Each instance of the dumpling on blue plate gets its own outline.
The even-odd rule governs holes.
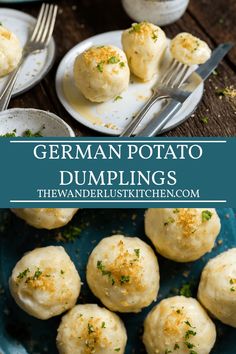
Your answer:
[[[43,229],[52,229],[61,227],[69,223],[79,208],[18,208],[16,209],[11,209],[17,216],[24,220],[30,225],[36,228]]]

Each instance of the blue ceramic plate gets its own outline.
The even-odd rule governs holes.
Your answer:
[[[149,243],[148,239],[144,236],[143,218],[144,210],[140,209],[98,210],[91,209],[79,211],[70,224],[79,226],[81,230],[74,241],[57,242],[58,232],[37,230],[29,226],[6,210],[0,211],[0,281],[1,285],[0,306],[0,354],[41,354],[46,353],[57,354],[55,343],[57,329],[61,317],[54,318],[47,321],[41,321],[27,315],[15,304],[8,291],[8,279],[15,264],[25,252],[40,246],[44,246],[52,244],[62,244],[70,255],[77,267],[84,283],[79,301],[81,303],[100,303],[91,293],[85,281],[85,270],[88,256],[97,243],[104,237],[116,233],[122,233],[129,236],[134,235],[138,236]],[[221,208],[218,212],[222,223],[222,229],[213,252],[196,262],[185,264],[175,263],[158,256],[161,274],[161,287],[158,302],[162,299],[176,294],[185,283],[192,283],[193,295],[196,295],[197,286],[201,271],[207,260],[228,249],[236,246],[236,222],[234,210]],[[131,354],[145,353],[141,340],[143,320],[153,305],[138,314],[121,315],[127,328],[129,341],[127,345],[126,354]],[[217,342],[211,354],[236,354],[236,329],[221,324],[216,321],[218,336]],[[67,225],[64,229],[71,227]]]

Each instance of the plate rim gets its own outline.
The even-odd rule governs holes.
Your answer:
[[[61,59],[57,68],[55,78],[55,85],[57,97],[64,108],[70,115],[74,119],[79,123],[92,130],[109,136],[119,136],[120,134],[110,128],[105,128],[102,126],[93,124],[87,119],[80,115],[80,120],[75,115],[73,109],[67,101],[65,97],[61,83],[60,78],[62,72],[62,68],[63,68],[66,62],[70,57],[72,52],[76,51],[76,49],[86,45],[89,41],[93,41],[102,36],[107,35],[105,36],[111,35],[110,36],[114,35],[121,34],[123,30],[115,30],[113,31],[109,31],[97,34],[93,36],[89,37],[73,46]],[[190,113],[183,117],[184,118],[168,127],[164,127],[158,135],[162,134],[171,130],[175,128],[180,125],[188,119],[198,107],[202,100],[204,92],[204,81],[200,84],[202,85],[199,100],[193,108]]]
[[[52,112],[40,109],[34,108],[11,108],[4,111],[0,112],[0,122],[3,115],[8,113],[22,112],[26,112],[24,111],[36,113],[39,112],[43,113],[47,115],[53,120],[55,120],[66,127],[69,134],[68,137],[74,137],[76,136],[74,131],[67,122],[66,122],[60,117],[56,114]],[[61,136],[64,137],[66,136]]]
[[[47,51],[50,55],[49,54],[49,59],[50,59],[45,68],[45,65],[39,74],[35,76],[35,80],[29,85],[22,89],[21,88],[12,94],[12,97],[16,97],[28,91],[39,83],[48,73],[51,69],[55,62],[57,50],[56,49],[56,44],[54,38],[55,37],[52,37],[48,47],[47,46]],[[2,11],[3,11],[11,13],[18,13],[17,14],[22,16],[22,15],[29,20],[32,21],[32,20],[36,22],[37,19],[33,16],[23,11],[17,10],[19,9],[15,9],[4,7],[0,8],[0,15]]]

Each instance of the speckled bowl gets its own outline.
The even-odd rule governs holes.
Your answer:
[[[16,136],[23,136],[26,130],[30,130],[34,134],[38,132],[43,136],[48,137],[74,137],[75,135],[73,131],[69,125],[64,121],[60,118],[54,114],[47,111],[33,109],[13,108],[0,113],[0,135],[6,135],[4,134],[15,132]]]
[[[169,24],[174,22],[178,20],[184,13],[189,3],[189,0],[122,0],[123,7],[129,16],[134,20],[140,22],[144,20],[155,24],[160,26]]]

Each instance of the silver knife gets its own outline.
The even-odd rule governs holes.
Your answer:
[[[179,91],[179,96],[177,92],[174,98],[171,99],[166,107],[149,122],[143,129],[138,132],[135,136],[140,137],[151,137],[156,135],[161,132],[163,128],[173,117],[180,109],[182,105],[195,91],[202,82],[206,80],[219,64],[227,53],[232,49],[233,45],[232,43],[225,43],[219,45],[213,52],[210,59],[206,63],[199,66],[197,70],[190,74],[183,84],[193,81],[194,75],[198,75],[200,79],[198,83],[195,86],[193,91]]]

